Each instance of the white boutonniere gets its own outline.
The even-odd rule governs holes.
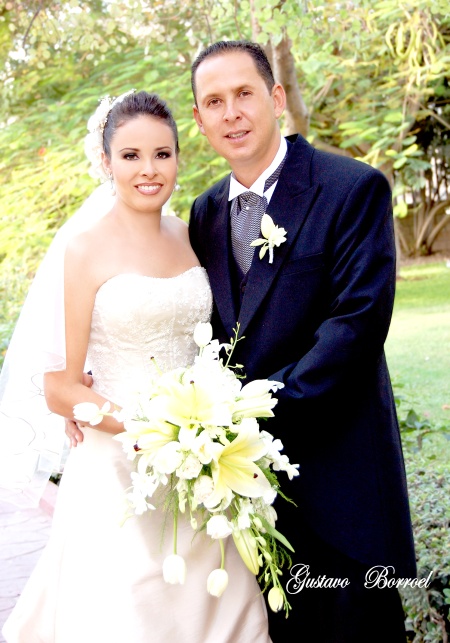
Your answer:
[[[269,214],[264,214],[261,221],[261,232],[264,238],[259,238],[251,242],[250,246],[261,246],[259,253],[259,258],[263,259],[268,249],[269,251],[269,263],[273,263],[273,248],[278,247],[284,242],[286,241],[286,236],[287,232],[284,228],[276,226]]]

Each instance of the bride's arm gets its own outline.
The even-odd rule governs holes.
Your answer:
[[[83,371],[85,364],[90,331],[92,311],[99,282],[99,278],[92,261],[92,256],[84,234],[70,242],[66,252],[65,261],[64,294],[66,361],[66,370],[45,373],[44,379],[44,391],[47,404],[50,410],[70,420],[74,418],[73,413],[74,405],[83,402],[93,402],[101,407],[106,399],[84,384]],[[111,417],[106,417],[94,428],[115,434],[124,430],[123,424]]]
[[[69,439],[71,447],[75,447],[84,440],[84,435],[82,430],[83,424],[67,418],[65,418],[65,434]],[[93,380],[92,376],[88,373],[83,373],[83,385],[90,387],[93,385]]]

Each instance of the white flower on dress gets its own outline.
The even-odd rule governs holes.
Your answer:
[[[97,425],[102,421],[104,416],[109,412],[111,405],[107,400],[100,409],[95,403],[88,402],[80,403],[74,406],[73,412],[75,420],[86,422],[93,426]]]
[[[168,474],[174,473],[183,463],[183,454],[179,442],[175,441],[172,441],[160,448],[156,453],[152,463],[154,468],[161,473]]]
[[[194,340],[199,348],[203,348],[211,342],[213,335],[212,326],[208,321],[207,323],[199,322],[196,326],[194,332]]]
[[[179,555],[175,554],[171,554],[164,559],[163,566],[163,576],[166,583],[173,584],[184,584],[186,577],[186,564],[183,558]]]
[[[108,95],[102,98],[94,114],[89,118],[87,126],[89,133],[85,136],[84,147],[86,156],[91,165],[89,171],[90,176],[105,182],[109,177],[103,166],[102,160],[103,144],[103,133],[111,110],[116,104],[121,102],[130,94],[135,93],[135,88],[122,94],[116,98],[111,97]]]
[[[214,490],[214,484],[212,478],[208,475],[200,475],[195,482],[193,488],[193,498],[195,503],[195,507],[202,504],[206,503],[212,494]]]
[[[273,248],[279,246],[286,241],[287,232],[283,227],[279,228],[268,214],[263,214],[261,222],[261,231],[263,238],[259,238],[251,242],[250,246],[261,246],[259,253],[259,258],[263,259],[268,249],[269,251],[269,264],[273,263]]]
[[[187,456],[176,470],[176,474],[179,478],[188,479],[196,479],[200,473],[202,469],[203,465],[200,461],[195,454],[191,453],[187,455]]]
[[[222,539],[227,537],[233,532],[232,525],[226,517],[225,515],[221,514],[222,515],[217,515],[210,518],[207,523],[207,533],[211,538],[216,539]]]
[[[281,591],[277,585],[271,588],[268,594],[268,598],[269,606],[271,607],[272,611],[276,612],[280,611],[283,607],[284,601],[284,597]]]
[[[219,597],[221,596],[227,587],[228,583],[228,573],[223,569],[214,569],[209,575],[207,581],[207,590],[212,596]]]

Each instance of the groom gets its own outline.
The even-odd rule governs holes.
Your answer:
[[[405,643],[404,617],[397,589],[383,586],[383,579],[414,578],[416,569],[404,467],[394,401],[383,349],[389,327],[395,290],[395,255],[390,187],[382,173],[361,162],[316,150],[299,135],[281,138],[278,122],[286,103],[284,88],[274,80],[266,55],[258,45],[246,42],[217,42],[202,52],[191,66],[195,121],[216,152],[227,160],[233,172],[197,198],[192,207],[190,223],[191,243],[209,276],[215,300],[213,319],[215,336],[227,342],[238,322],[243,340],[237,344],[233,359],[244,365],[247,378],[268,378],[284,382],[274,416],[264,427],[282,441],[290,462],[300,462],[300,476],[292,481],[282,480],[282,489],[298,506],[277,499],[278,527],[295,548],[292,568],[282,577],[293,609],[287,621],[282,613],[269,613],[271,637],[275,643],[290,641],[294,631],[300,641],[326,643]],[[260,225],[264,210],[286,234],[285,240],[262,257],[249,244],[262,236]]]

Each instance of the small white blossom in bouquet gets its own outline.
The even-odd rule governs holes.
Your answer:
[[[250,571],[257,576],[264,591],[269,588],[268,603],[274,611],[285,610],[287,616],[290,609],[280,578],[284,566],[291,564],[292,545],[275,528],[277,516],[272,505],[278,493],[288,500],[281,491],[276,472],[284,470],[290,479],[298,475],[299,464],[290,464],[288,456],[279,454],[283,447],[281,441],[259,428],[258,419],[272,417],[277,400],[271,395],[284,384],[267,380],[254,380],[243,386],[230,362],[238,337],[239,326],[230,344],[221,344],[212,338],[212,329],[209,323],[198,323],[193,337],[200,350],[192,365],[160,374],[152,383],[151,389],[139,395],[134,406],[111,414],[124,423],[125,431],[114,437],[121,442],[129,458],[136,461],[136,471],[132,473],[131,486],[127,497],[132,515],[155,509],[154,493],[161,488],[166,488],[164,509],[173,513],[174,535],[174,552],[164,561],[163,576],[168,583],[183,583],[187,572],[183,559],[176,552],[177,521],[180,513],[187,515],[194,533],[204,529],[210,538],[218,541],[222,553],[221,568],[211,571],[207,581],[207,591],[218,598],[227,589],[228,577],[225,567],[223,540],[231,536],[242,559]],[[79,404],[74,407],[74,414],[77,419],[99,422],[99,415],[109,415],[107,405],[100,409],[94,405]],[[227,356],[225,363],[220,357],[222,348]]]

